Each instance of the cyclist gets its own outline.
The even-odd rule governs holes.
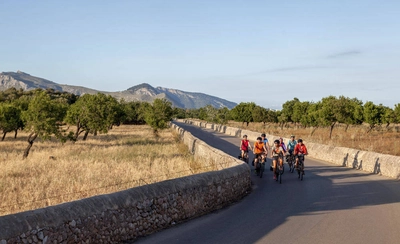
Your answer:
[[[289,154],[289,156],[292,156],[294,149],[297,143],[296,139],[295,141],[295,136],[293,135],[292,134],[287,144],[287,150]]]
[[[283,138],[281,137],[280,136],[279,141],[280,145],[284,151],[286,155],[287,149],[285,143],[283,142]]]
[[[285,153],[283,149],[280,144],[280,140],[275,140],[271,152],[273,161],[273,177],[275,181],[276,179],[276,172],[278,161],[279,163],[279,167],[283,167],[283,156]]]
[[[262,155],[263,154],[268,154],[268,150],[265,145],[263,141],[262,143],[262,139],[261,137],[257,137],[257,141],[254,144],[253,150],[254,156],[254,164],[256,170],[257,168],[257,164],[260,157],[261,159]]]
[[[247,140],[247,135],[243,135],[243,140],[241,140],[240,148],[241,152],[241,158],[246,160],[247,163],[248,161],[247,162],[248,156],[249,147],[251,151],[252,149],[252,148],[250,144],[248,138]]]
[[[296,162],[295,166],[296,168],[298,167],[299,157],[301,154],[303,157],[308,154],[307,149],[305,145],[304,143],[303,145],[303,140],[299,138],[297,143],[294,149],[294,154],[296,157]],[[302,168],[303,176],[304,174],[304,158],[303,161]]]
[[[264,133],[261,134],[262,142],[264,142],[264,143],[267,149],[268,147],[269,149],[269,142],[267,138],[266,139],[266,134]]]

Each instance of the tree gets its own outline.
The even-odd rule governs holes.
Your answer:
[[[227,107],[223,107],[223,108],[218,109],[217,118],[217,123],[221,124],[225,124],[231,119],[230,116],[230,111]]]
[[[66,113],[67,108],[67,104],[61,103],[57,101],[52,100],[46,92],[42,91],[38,91],[34,96],[30,102],[27,110],[22,112],[22,118],[25,123],[25,130],[29,132],[28,141],[28,145],[23,154],[23,158],[27,157],[32,146],[36,138],[38,137],[44,140],[50,139],[51,136],[54,135],[59,139],[63,141],[66,140],[62,133],[61,127],[63,119]]]
[[[386,106],[384,106],[381,104],[380,103],[379,108],[382,112],[381,117],[381,122],[382,124],[386,124],[386,128],[388,128],[390,124],[395,122],[396,118],[394,110]]]
[[[144,117],[147,124],[152,127],[153,131],[153,132],[156,136],[158,135],[158,131],[163,129],[168,128],[169,124],[168,124],[171,119],[172,119],[173,111],[171,102],[165,99],[155,99],[152,104],[147,105],[146,107],[145,115]]]
[[[248,103],[243,102],[235,106],[231,111],[231,115],[233,119],[234,120],[238,122],[242,122],[242,124],[246,123],[247,127],[251,121],[252,123],[253,121],[253,111],[256,106],[256,104],[252,102]]]
[[[318,103],[310,103],[307,109],[306,116],[303,116],[301,120],[302,125],[303,125],[307,127],[314,127],[311,132],[311,137],[317,128],[318,128],[319,124],[319,110],[321,106],[321,102],[316,102]]]
[[[337,102],[337,98],[333,96],[328,96],[330,97],[322,98],[321,105],[321,106],[319,110],[319,124],[330,127],[330,133],[329,137],[331,140],[332,134],[332,132],[335,125],[338,121],[337,116],[338,118],[338,113]]]
[[[174,107],[173,110],[173,117],[177,119],[185,119],[187,115],[187,114],[186,110],[182,108]]]
[[[22,125],[21,114],[21,110],[17,107],[11,104],[4,103],[0,103],[0,129],[2,130],[3,134],[1,141],[4,141],[5,137],[7,133],[13,131],[17,132],[17,131]],[[15,132],[15,136],[16,138],[16,134]]]
[[[266,109],[263,107],[256,105],[253,110],[252,112],[253,122],[263,122],[264,126],[266,122],[267,113],[267,109]]]
[[[108,95],[100,93],[94,95],[86,94],[79,98],[76,103],[72,104],[69,108],[65,120],[69,124],[76,125],[76,131],[72,139],[76,141],[79,135],[84,132],[83,140],[86,140],[89,133],[95,134],[98,132],[103,133],[107,133],[110,128],[114,125],[118,125],[123,118],[123,109],[116,99]]]
[[[309,102],[303,102],[297,101],[299,102],[295,102],[293,106],[293,113],[291,117],[293,122],[296,123],[301,123],[302,119],[307,116],[307,111],[310,104]]]
[[[299,103],[300,102],[298,98],[295,97],[294,99],[286,102],[282,105],[281,115],[280,113],[279,121],[284,124],[290,122],[294,122],[293,120],[294,108],[295,104]]]
[[[394,119],[395,117],[394,123],[400,123],[400,103],[396,104],[395,103],[394,114]]]
[[[205,118],[206,121],[209,122],[218,123],[218,110],[214,107],[212,105],[208,105],[204,107],[204,111],[206,115]]]
[[[376,125],[380,125],[382,122],[383,111],[382,107],[375,105],[373,102],[369,101],[364,104],[364,122],[368,123],[370,128],[369,129],[367,132],[368,134],[374,127],[375,129]]]
[[[137,101],[133,101],[129,102],[121,101],[121,104],[124,112],[124,116],[122,122],[125,124],[144,124],[143,116],[141,116],[140,112],[141,102]]]

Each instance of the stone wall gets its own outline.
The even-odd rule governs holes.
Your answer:
[[[309,157],[329,162],[330,163],[360,170],[385,176],[397,179],[400,179],[400,157],[372,152],[342,147],[336,147],[304,141],[309,151]],[[241,137],[246,134],[250,140],[254,141],[260,134],[260,132],[255,132],[247,130],[241,130],[241,129],[197,121],[187,120],[180,120],[178,121],[206,128],[212,129],[230,135]],[[278,139],[279,136],[267,134],[267,138],[269,139],[271,144],[273,140]],[[285,142],[290,138],[283,138]]]
[[[178,223],[210,212],[223,207],[244,197],[250,190],[250,171],[248,165],[220,151],[209,146],[177,126],[173,124],[172,125],[179,133],[183,141],[195,155],[193,156],[206,160],[218,161],[220,170],[170,180],[134,188],[111,194],[102,195],[36,210],[0,217],[0,244],[15,243],[114,243],[147,235]]]

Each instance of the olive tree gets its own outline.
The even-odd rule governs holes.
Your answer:
[[[158,136],[158,131],[164,129],[168,127],[173,115],[173,111],[171,102],[165,99],[155,99],[152,104],[148,104],[145,106],[144,117],[145,120],[148,125],[153,129],[153,133]]]
[[[5,137],[8,132],[15,131],[15,136],[13,137],[16,137],[17,131],[22,125],[21,114],[21,110],[17,107],[11,104],[5,103],[0,103],[0,129],[2,130],[3,134],[1,141],[4,141]]]
[[[98,132],[103,133],[107,133],[112,126],[112,125],[119,124],[122,117],[123,109],[116,99],[108,95],[99,93],[95,95],[86,94],[81,97],[73,104],[69,108],[65,120],[68,124],[75,125],[76,130],[72,139],[76,141],[79,135],[84,132],[83,140],[86,140],[89,133],[95,134]]]
[[[69,105],[51,99],[51,98],[46,92],[42,91],[37,91],[28,106],[27,110],[22,112],[22,118],[25,124],[25,130],[29,132],[28,141],[28,145],[23,154],[23,158],[27,157],[34,142],[38,137],[44,140],[50,139],[52,135],[61,140],[64,141],[65,137],[63,136],[61,127],[63,119],[66,113],[67,107]]]
[[[254,102],[247,103],[243,102],[235,106],[231,111],[231,115],[233,119],[234,120],[238,122],[242,122],[242,124],[246,123],[247,127],[251,121],[252,123],[253,121],[253,110],[255,109],[256,105]]]

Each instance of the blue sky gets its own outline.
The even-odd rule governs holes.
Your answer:
[[[280,108],[281,104],[296,97],[303,101],[318,101],[329,95],[353,97],[392,107],[400,101],[398,94],[400,90],[400,1],[343,0],[327,1],[240,1],[236,0],[168,1],[139,0],[125,1],[46,1],[0,0],[1,17],[0,22],[0,71],[23,71],[61,84],[78,85],[104,91],[120,91],[141,83],[194,92],[200,92],[216,96],[239,103],[252,101],[264,107]]]

